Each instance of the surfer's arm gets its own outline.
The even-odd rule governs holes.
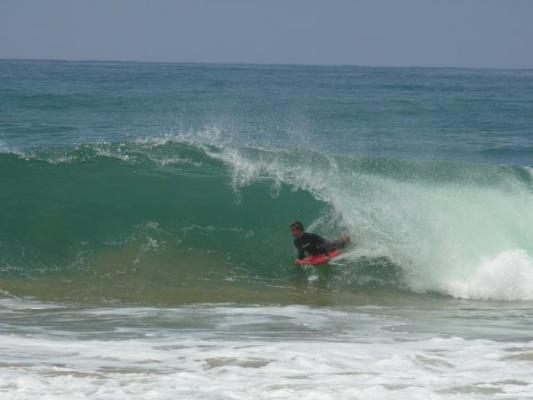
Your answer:
[[[301,244],[297,239],[296,241],[295,239],[294,244],[297,250],[298,256],[297,258],[301,260],[301,259],[305,258],[305,253],[303,248]]]
[[[294,262],[295,265],[299,265],[300,264],[299,261],[305,258],[305,253],[301,247],[297,247],[298,255]]]

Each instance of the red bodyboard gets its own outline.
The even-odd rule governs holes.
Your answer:
[[[334,249],[330,251],[329,250],[328,255],[309,256],[297,261],[298,266],[299,265],[306,265],[315,266],[324,264],[328,263],[331,259],[336,257],[340,255],[342,250],[338,249]]]

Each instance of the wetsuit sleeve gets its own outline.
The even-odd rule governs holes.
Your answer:
[[[305,258],[305,253],[302,247],[300,242],[297,239],[296,241],[295,239],[294,244],[297,250],[298,254],[298,259],[302,259]]]

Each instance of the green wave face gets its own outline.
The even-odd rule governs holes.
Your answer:
[[[501,287],[485,296],[477,279],[484,262],[495,263],[495,274],[504,267],[506,254],[529,278],[533,248],[533,187],[531,170],[520,167],[505,167],[429,161],[420,162],[385,159],[352,159],[300,151],[290,152],[210,146],[176,139],[88,145],[72,148],[41,148],[24,155],[0,154],[0,206],[3,216],[0,221],[0,288],[12,294],[77,301],[123,301],[139,303],[174,303],[212,301],[253,301],[282,302],[298,295],[315,302],[319,293],[338,298],[354,292],[385,290],[420,292],[431,291],[461,297],[501,298]],[[334,266],[306,272],[292,267],[294,252],[288,226],[294,220],[302,220],[311,230],[330,238],[348,232],[356,242]],[[471,287],[461,287],[460,282],[471,282]],[[304,294],[311,289],[316,297]]]

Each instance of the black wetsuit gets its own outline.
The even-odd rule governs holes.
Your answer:
[[[311,233],[304,232],[300,237],[295,238],[294,244],[298,251],[298,259],[302,259],[306,257],[306,252],[310,255],[314,256],[322,254],[327,254],[330,247],[331,247],[331,243],[323,238],[315,234]]]

